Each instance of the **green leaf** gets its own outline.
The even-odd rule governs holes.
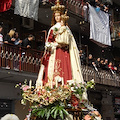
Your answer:
[[[49,119],[51,110],[49,109],[46,115],[46,119],[48,120]]]
[[[38,111],[37,114],[37,116],[41,117],[41,111]]]
[[[58,109],[57,108],[54,112],[54,118],[55,120],[58,112]]]
[[[32,112],[32,113],[36,113],[38,110],[37,109],[33,109]]]
[[[41,112],[41,117],[43,118],[45,114],[45,110],[44,108]]]
[[[56,107],[52,107],[51,115],[54,111],[55,111]]]
[[[63,108],[63,113],[66,115],[70,114],[64,109]]]
[[[63,118],[63,112],[60,108],[59,111],[60,116],[62,119],[63,120],[64,116]]]

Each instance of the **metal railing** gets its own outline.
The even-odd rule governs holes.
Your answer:
[[[20,46],[16,46],[11,44],[3,44],[0,48],[0,67],[2,67],[8,69],[20,71],[36,72],[38,72],[39,71],[40,65],[42,54],[42,52],[37,50],[24,48]]]
[[[81,69],[82,67],[82,72],[84,80],[87,81],[94,79],[95,83],[107,85],[120,87],[120,76],[118,74],[114,73],[114,74],[110,72],[112,71],[107,70],[109,71],[103,70],[95,71],[95,69],[91,67],[87,66],[82,66]]]
[[[0,67],[8,69],[22,71],[33,72],[38,73],[40,68],[41,60],[42,54],[43,56],[43,50],[42,52],[37,50],[24,48],[19,46],[17,46],[10,44],[3,44],[0,48]],[[95,83],[107,85],[120,87],[120,82],[119,75],[115,74],[113,74],[109,71],[101,70],[97,71],[96,72],[94,68],[84,65],[82,65],[81,68],[84,80],[87,81],[94,79],[95,81]]]

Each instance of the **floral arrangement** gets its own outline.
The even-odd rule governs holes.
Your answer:
[[[85,114],[84,120],[103,120],[100,118],[102,118],[99,112],[97,111],[91,111],[93,112],[89,112],[86,116]]]
[[[32,82],[33,81],[29,81],[29,85],[27,85],[27,83],[26,79],[23,85],[20,83],[16,85],[16,87],[20,87],[23,99],[21,100],[21,104],[25,105],[27,100],[28,101],[31,103],[29,117],[33,116],[36,117],[44,118],[47,120],[52,117],[54,119],[58,118],[59,117],[62,119],[64,119],[65,116],[69,114],[66,109],[69,108],[80,109],[85,108],[84,103],[86,100],[83,96],[87,89],[89,88],[93,88],[95,84],[93,80],[92,80],[88,82],[83,84],[84,83],[79,83],[79,84],[70,82],[66,85],[62,84],[60,80],[58,84],[57,82],[57,86],[54,84],[52,84],[52,88],[50,83],[48,83],[41,87],[37,88],[36,88],[33,86],[31,86]],[[73,81],[75,81],[74,79]]]

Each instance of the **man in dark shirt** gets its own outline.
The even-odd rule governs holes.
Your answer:
[[[88,66],[92,66],[91,67],[93,66],[93,61],[94,63],[92,54],[89,54],[88,59]]]
[[[33,35],[31,33],[27,38],[23,40],[22,45],[24,47],[31,48],[31,41],[35,39]]]

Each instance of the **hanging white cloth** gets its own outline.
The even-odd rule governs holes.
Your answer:
[[[17,14],[24,17],[31,18],[37,21],[38,19],[38,14],[39,4],[39,0],[15,0],[15,5],[14,14]]]
[[[100,10],[99,12],[96,12],[95,8],[93,7],[89,4],[89,9],[90,15],[89,13],[90,25],[90,39],[94,40],[95,41],[104,45],[112,46],[111,45],[111,39],[110,34],[109,21],[109,17],[108,13],[106,13]]]

